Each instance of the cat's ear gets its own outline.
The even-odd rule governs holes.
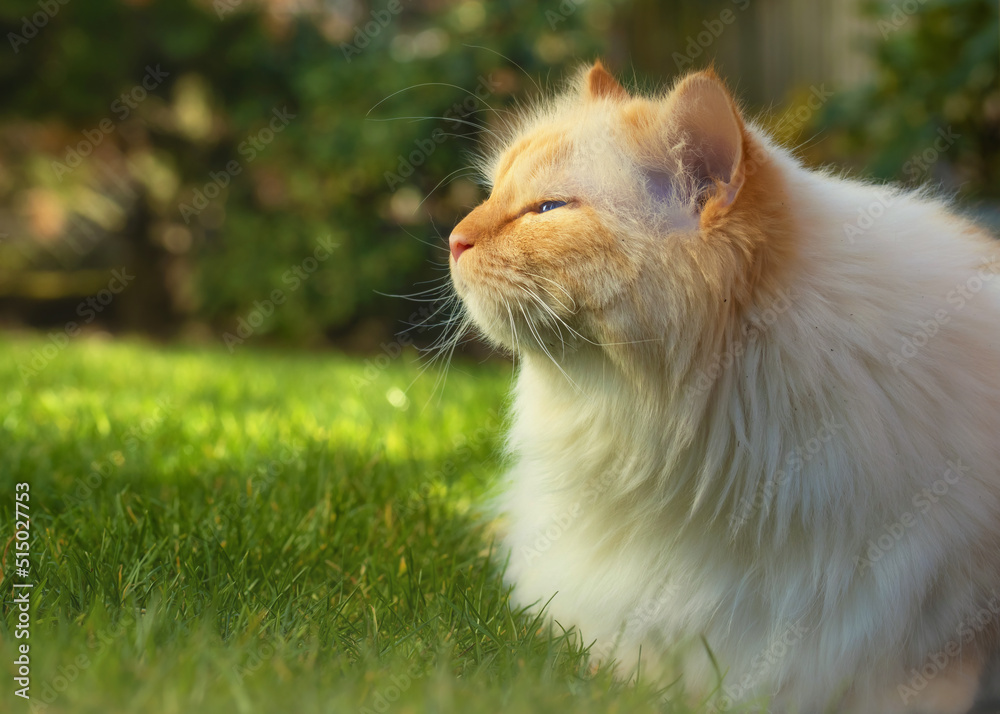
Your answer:
[[[681,161],[686,171],[693,175],[704,193],[699,198],[699,206],[707,207],[710,201],[716,210],[728,207],[735,199],[743,185],[747,174],[744,124],[735,102],[723,83],[711,69],[687,75],[672,92],[669,99],[670,122],[675,130],[684,137]]]
[[[603,99],[625,100],[629,98],[627,90],[606,70],[601,61],[597,60],[587,72],[584,81],[584,97],[590,100]]]

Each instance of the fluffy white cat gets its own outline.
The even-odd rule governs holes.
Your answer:
[[[456,227],[450,238],[452,279],[469,315],[487,337],[521,356],[509,444],[514,463],[502,502],[515,601],[542,607],[563,626],[573,626],[626,676],[638,665],[652,677],[682,673],[687,692],[713,700],[717,710],[762,699],[777,712],[965,712],[973,703],[979,672],[1000,636],[1000,248],[982,229],[924,193],[847,180],[807,169],[745,120],[721,81],[711,72],[694,73],[658,96],[631,96],[599,63],[580,73],[569,92],[524,114],[482,163],[492,194]],[[709,648],[723,674],[721,689]]]

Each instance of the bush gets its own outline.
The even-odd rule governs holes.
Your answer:
[[[561,78],[571,58],[594,56],[602,43],[591,39],[608,20],[610,2],[564,3],[545,12],[523,3],[468,0],[438,8],[439,3],[376,0],[368,6],[300,3],[291,15],[280,2],[243,0],[176,2],[96,0],[58,4],[43,26],[33,27],[39,0],[17,0],[0,9],[0,30],[23,38],[14,52],[0,53],[0,78],[8,88],[2,110],[8,137],[0,148],[0,204],[19,207],[22,231],[0,246],[0,263],[27,271],[57,271],[62,277],[45,298],[89,293],[86,276],[124,263],[139,275],[114,315],[130,328],[171,331],[187,321],[206,323],[218,337],[278,289],[286,300],[257,330],[257,334],[307,343],[376,321],[376,332],[394,329],[414,305],[377,294],[411,292],[418,282],[440,277],[449,229],[480,196],[465,167],[476,136],[544,68]],[[329,237],[339,248],[299,284],[285,276],[311,258],[319,240]],[[487,37],[491,49],[476,48]]]
[[[825,158],[848,152],[861,157],[867,174],[914,184],[936,182],[972,201],[1000,199],[1000,95],[997,58],[1000,53],[996,4],[978,0],[895,0],[865,4],[865,12],[876,29],[872,52],[874,67],[873,80],[858,89],[833,97],[820,117],[819,128],[830,133]]]

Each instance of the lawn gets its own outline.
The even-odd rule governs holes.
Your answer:
[[[578,636],[542,627],[532,616],[511,608],[502,580],[503,562],[482,505],[501,472],[500,447],[511,368],[499,363],[456,362],[435,391],[439,371],[422,374],[413,354],[375,361],[326,353],[289,355],[245,348],[196,349],[77,338],[58,350],[42,337],[0,337],[0,507],[3,542],[0,711],[189,713],[194,712],[548,712],[682,711],[652,687],[616,685],[606,671],[589,671]],[[15,572],[15,483],[30,486],[30,570],[26,579]],[[14,695],[17,646],[29,642],[31,707]],[[29,638],[15,639],[19,613],[13,583],[32,582]]]

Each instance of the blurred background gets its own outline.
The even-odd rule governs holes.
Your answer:
[[[939,187],[994,226],[1000,191],[1000,34],[997,3],[984,0],[688,0],[567,0],[544,2],[449,0],[4,0],[0,13],[0,330],[41,330],[57,345],[83,334],[143,334],[155,339],[218,343],[233,351],[250,345],[393,352],[406,322],[422,323],[436,306],[389,296],[422,291],[446,276],[446,238],[453,224],[484,196],[469,168],[479,133],[503,110],[558,86],[575,65],[599,56],[632,87],[656,88],[680,73],[714,64],[753,116],[812,165],[832,164],[850,174]],[[434,330],[418,328],[413,339],[428,342]]]

